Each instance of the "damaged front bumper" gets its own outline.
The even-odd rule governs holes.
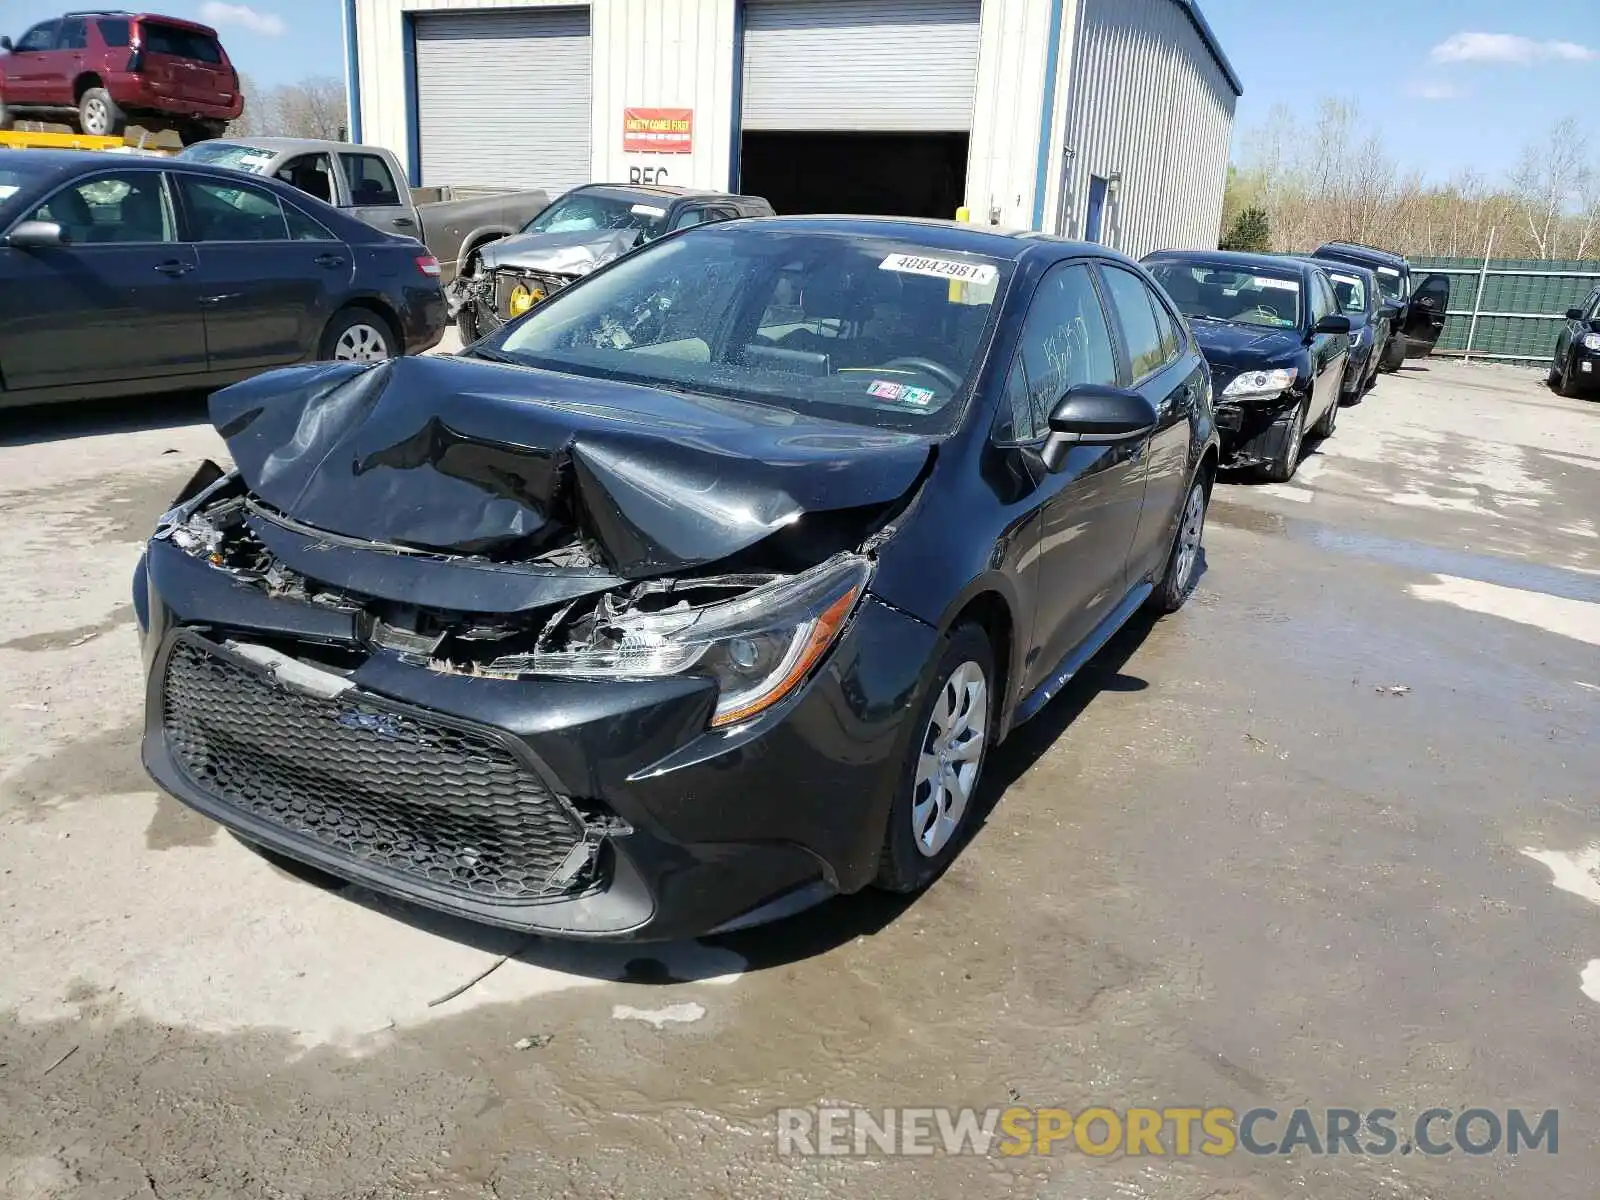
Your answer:
[[[1264,465],[1276,460],[1290,435],[1291,421],[1305,400],[1299,392],[1286,392],[1276,396],[1240,399],[1219,398],[1214,404],[1214,418],[1221,440],[1221,465],[1226,468],[1246,468]]]
[[[459,277],[446,290],[449,318],[455,320],[463,310],[471,308],[480,334],[485,336],[533,308],[572,283],[578,277],[509,268],[499,268]]]
[[[774,708],[733,729],[711,728],[718,686],[700,674],[647,679],[515,678],[440,664],[439,640],[389,601],[318,586],[254,544],[248,570],[226,547],[179,545],[168,523],[149,544],[134,581],[149,684],[143,758],[161,787],[249,841],[377,890],[471,919],[560,937],[674,939],[757,922],[871,881],[910,733],[907,716],[935,642],[935,630],[867,595],[816,674]],[[505,614],[431,614],[467,638]],[[513,585],[495,601],[510,610],[521,604]],[[436,579],[457,579],[456,568],[438,567]]]

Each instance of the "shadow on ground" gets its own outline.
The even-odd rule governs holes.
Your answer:
[[[57,442],[108,434],[174,428],[208,422],[206,400],[209,393],[202,391],[187,391],[167,395],[122,397],[106,400],[40,405],[6,410],[0,414],[0,446],[19,446]]]

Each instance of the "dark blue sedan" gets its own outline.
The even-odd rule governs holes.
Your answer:
[[[437,263],[417,240],[382,233],[277,181],[156,157],[28,150],[0,152],[0,407],[225,385],[280,366],[322,359],[366,362],[425,351],[440,342],[448,318]]]

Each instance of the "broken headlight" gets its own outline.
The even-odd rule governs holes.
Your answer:
[[[1290,367],[1280,369],[1247,371],[1239,375],[1226,386],[1222,396],[1227,399],[1246,399],[1276,396],[1292,386],[1297,376],[1297,368]]]
[[[692,608],[686,604],[655,612],[636,611],[598,623],[586,636],[556,650],[541,650],[522,658],[530,674],[588,677],[656,677],[694,672],[716,679],[720,693],[711,721],[712,727],[732,726],[767,710],[795,690],[834,645],[865,590],[871,571],[870,562],[862,556],[841,554],[804,573],[761,586],[735,599]]]

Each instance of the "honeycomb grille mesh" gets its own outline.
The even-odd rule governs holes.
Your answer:
[[[584,872],[557,885],[552,880],[584,838],[580,824],[520,761],[495,739],[428,721],[413,712],[346,698],[328,700],[287,689],[256,670],[215,653],[191,639],[175,644],[164,675],[163,718],[167,743],[178,765],[196,786],[214,799],[356,860],[491,902],[548,899],[585,886]]]

